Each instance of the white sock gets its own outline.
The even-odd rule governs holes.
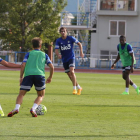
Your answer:
[[[1,104],[0,106],[0,110],[2,110]]]
[[[34,109],[35,111],[38,106],[38,104],[34,103],[32,107],[33,111]]]
[[[72,86],[74,87],[72,88],[76,90],[76,86]]]
[[[14,111],[15,110],[19,110],[20,106],[20,104],[16,104]]]
[[[78,83],[77,88],[80,89],[81,89],[80,85]]]
[[[128,92],[129,92],[129,88],[126,88],[125,91]]]
[[[133,86],[136,90],[137,86],[137,85],[133,83],[132,87]]]

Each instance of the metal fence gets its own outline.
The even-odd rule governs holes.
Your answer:
[[[107,55],[91,54],[86,54],[83,59],[78,55],[80,54],[74,54],[76,55],[75,60],[75,65],[77,69],[110,69],[117,56],[118,55]],[[22,62],[24,57],[26,53],[27,52],[16,52],[4,51],[0,51],[0,57],[5,60],[9,62],[19,63],[19,62],[21,63]],[[63,67],[62,60],[57,58],[57,57],[54,52],[53,55],[53,60],[52,60],[55,67]],[[137,63],[135,64],[135,68],[138,69],[140,68],[140,57],[136,57],[136,61]],[[121,60],[119,60],[116,64],[116,69],[120,69],[122,66]]]
[[[115,57],[116,59],[117,55],[103,55],[95,54],[89,55],[91,54],[87,54],[83,57],[85,58],[82,58],[78,56],[75,57],[75,65],[77,69],[110,69],[111,67],[111,66],[115,60]],[[60,67],[64,64],[62,64],[62,60],[57,58],[57,57],[54,53],[53,58],[53,63],[54,63],[56,67]],[[122,67],[121,61],[118,61],[116,65],[116,68],[119,69]]]
[[[15,62],[13,63],[22,62],[24,57],[26,53],[27,52],[22,52],[8,51],[0,51],[0,57],[5,60],[9,62]]]

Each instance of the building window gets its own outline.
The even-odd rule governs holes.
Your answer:
[[[126,32],[126,21],[118,21],[114,20],[116,21],[110,21],[109,24],[109,36],[115,36],[126,35],[125,30]]]
[[[100,10],[106,10],[121,11],[134,11],[135,10],[136,0],[100,0]]]

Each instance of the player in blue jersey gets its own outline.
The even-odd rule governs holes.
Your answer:
[[[120,36],[120,45],[119,43],[117,47],[118,53],[118,55],[111,68],[113,69],[115,65],[118,61],[120,59],[121,59],[123,67],[122,68],[122,72],[123,70],[122,75],[123,79],[125,80],[126,86],[125,92],[121,93],[124,95],[128,95],[129,93],[129,84],[134,87],[138,95],[139,93],[139,87],[134,83],[133,82],[130,78],[129,76],[131,72],[132,74],[134,69],[133,65],[135,64],[135,59],[132,47],[130,44],[126,43],[126,39],[125,36]]]
[[[56,40],[55,51],[55,52],[59,59],[62,59],[64,70],[65,68],[65,74],[66,72],[68,76],[72,82],[73,86],[73,94],[76,95],[74,94],[80,95],[82,90],[82,86],[81,88],[80,86],[77,82],[74,70],[75,68],[75,57],[73,49],[73,45],[74,43],[78,44],[78,45],[80,49],[80,56],[83,58],[84,57],[82,45],[77,39],[72,36],[68,36],[67,33],[67,32],[66,28],[62,27],[61,27],[59,31],[61,35],[61,37]],[[60,54],[59,52],[60,49]],[[78,92],[77,90],[78,87]]]
[[[32,39],[33,50],[25,55],[21,68],[20,73],[20,91],[16,101],[15,109],[11,111],[8,115],[8,117],[11,117],[19,112],[20,105],[22,104],[23,98],[26,93],[26,92],[30,91],[30,90],[32,87],[34,85],[37,92],[37,96],[31,109],[30,112],[32,115],[32,117],[37,117],[36,111],[35,111],[38,106],[42,101],[44,97],[45,93],[45,86],[46,88],[45,81],[45,64],[46,62],[50,69],[50,73],[48,79],[47,77],[46,83],[50,83],[53,75],[54,69],[53,65],[48,55],[41,51],[40,51],[42,43],[42,40],[39,38],[37,37]],[[23,79],[23,75],[24,73],[24,77]]]
[[[20,68],[21,66],[22,65],[11,63],[6,61],[1,58],[0,59],[0,64],[2,64],[4,66],[11,68]],[[0,116],[4,116],[4,113],[0,104]]]

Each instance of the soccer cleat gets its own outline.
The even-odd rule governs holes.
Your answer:
[[[129,95],[129,92],[126,92],[126,91],[121,94],[122,95]]]
[[[79,89],[78,90],[77,95],[81,95],[82,88],[81,88]]]
[[[0,116],[4,116],[4,114],[3,110],[0,110]]]
[[[16,114],[20,112],[19,111],[17,108],[16,110],[12,110],[7,116],[7,117],[11,117]]]
[[[32,107],[30,111],[30,112],[32,115],[32,117],[37,117],[37,115],[35,111],[33,111]]]
[[[135,89],[138,95],[139,95],[139,91],[140,93],[139,88],[138,86],[136,89]]]
[[[76,95],[77,94],[77,90],[75,89],[73,89],[73,95]]]

